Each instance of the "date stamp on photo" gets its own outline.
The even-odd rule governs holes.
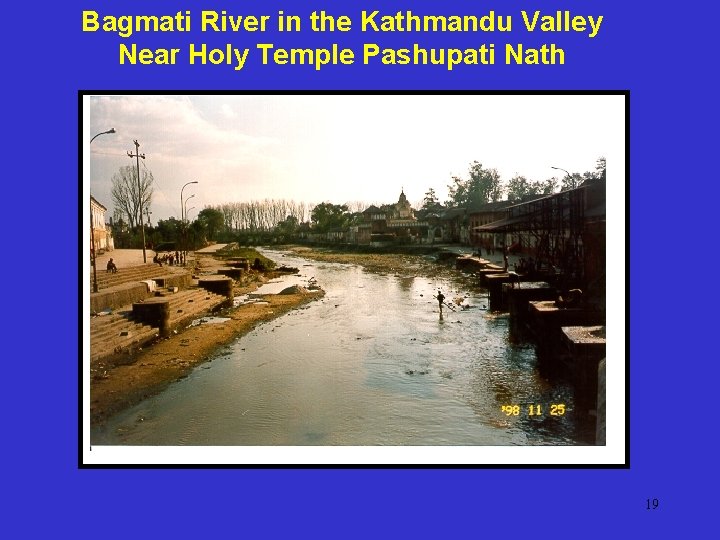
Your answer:
[[[534,403],[532,404],[506,404],[501,406],[501,412],[508,416],[519,416],[524,413],[528,416],[536,417],[545,415],[561,417],[565,415],[568,410],[565,403],[552,403],[548,405],[542,404]]]

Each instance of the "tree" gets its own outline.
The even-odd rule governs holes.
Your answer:
[[[173,217],[166,220],[159,220],[156,227],[156,231],[159,237],[159,242],[170,242],[178,240],[180,237],[181,225],[180,221]]]
[[[128,248],[132,246],[132,238],[127,225],[124,220],[122,213],[115,209],[111,225],[112,234],[115,248]]]
[[[507,185],[507,200],[514,203],[519,202],[525,197],[529,195],[535,195],[541,193],[541,185],[537,183],[532,183],[527,180],[525,176],[517,175],[510,179]]]
[[[550,195],[555,191],[558,185],[558,180],[554,177],[538,182],[528,181],[524,176],[516,175],[507,183],[507,200],[514,203],[519,202],[525,197],[531,195]]]
[[[198,219],[197,219],[188,226],[186,226],[186,230],[188,238],[185,242],[185,249],[189,249],[193,250],[200,246],[204,245],[207,233],[204,222]]]
[[[371,205],[363,201],[349,201],[344,204],[347,206],[350,213],[360,213]]]
[[[540,192],[544,195],[549,195],[553,193],[557,190],[558,184],[558,179],[555,177],[551,177],[539,183],[540,187]]]
[[[476,205],[491,202],[495,202],[500,200],[502,196],[502,187],[499,172],[495,169],[485,169],[480,162],[474,161],[470,166],[468,173],[469,177],[467,180],[457,177],[452,177],[453,183],[448,186],[450,198],[448,204],[460,206]]]
[[[565,191],[579,187],[587,179],[579,173],[572,173],[571,175],[567,175],[562,178],[561,183],[561,191]]]
[[[214,208],[208,207],[199,212],[197,220],[202,223],[208,239],[212,240],[217,238],[217,233],[223,230],[224,222],[224,214],[219,210]]]
[[[315,227],[320,232],[325,232],[333,228],[340,228],[346,226],[350,217],[347,205],[337,205],[323,202],[314,207],[311,214],[311,220]]]
[[[458,206],[466,204],[468,198],[467,187],[467,182],[460,177],[454,176],[453,175],[452,180],[453,183],[448,185],[448,190],[449,198],[446,202],[446,206],[458,205]]]
[[[299,223],[297,218],[293,215],[288,215],[285,220],[278,223],[275,228],[275,233],[276,237],[283,241],[290,239],[294,237],[299,227]]]
[[[429,188],[424,197],[422,204],[421,209],[425,211],[433,211],[437,210],[440,205],[439,200],[434,189],[433,188]]]
[[[596,178],[602,180],[606,180],[606,158],[602,156],[597,159],[596,165]]]
[[[153,191],[153,185],[154,181],[152,173],[146,169],[141,173],[140,186],[138,186],[137,170],[135,166],[127,165],[122,167],[113,175],[112,180],[111,196],[116,212],[118,211],[126,218],[131,228],[138,226],[142,223],[142,216],[145,209],[150,207]]]
[[[596,161],[596,166],[594,171],[587,171],[581,174],[579,173],[573,173],[562,178],[561,185],[561,191],[577,188],[587,181],[600,180],[606,180],[606,158],[601,156]]]

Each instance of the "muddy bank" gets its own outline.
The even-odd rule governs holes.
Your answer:
[[[90,419],[93,426],[101,423],[111,415],[160,391],[169,384],[188,375],[195,367],[209,359],[216,349],[254,329],[257,325],[278,317],[294,309],[324,296],[324,290],[308,291],[300,288],[295,294],[265,295],[259,298],[263,303],[250,303],[227,309],[214,315],[229,319],[221,323],[192,326],[167,338],[162,338],[132,354],[105,361],[102,371],[95,371],[90,382]],[[234,286],[234,294],[238,296],[254,291],[261,285],[278,276],[277,272],[251,273]],[[208,271],[223,262],[209,258],[203,258],[196,266],[196,270]]]
[[[323,290],[308,293],[273,295],[265,295],[261,298],[265,303],[245,304],[220,315],[230,320],[216,324],[203,324],[191,327],[178,334],[159,341],[148,347],[109,366],[105,373],[97,375],[91,382],[91,424],[98,424],[109,416],[162,390],[167,384],[187,376],[191,370],[208,359],[217,348],[250,331],[259,324],[276,318],[291,310],[324,296]]]
[[[447,268],[417,254],[387,253],[360,253],[340,251],[336,251],[326,248],[315,248],[303,246],[286,246],[285,249],[296,255],[317,261],[358,265],[372,272],[403,275],[408,273],[414,275],[420,274],[431,277],[443,272]]]

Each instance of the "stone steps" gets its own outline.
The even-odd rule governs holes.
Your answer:
[[[137,348],[139,348],[157,337],[159,330],[146,326],[144,326],[142,331],[135,333],[131,331],[130,335],[108,340],[104,340],[97,346],[93,346],[93,350],[91,356],[91,364],[95,363],[105,358],[118,354],[131,352]]]
[[[101,359],[120,353],[125,353],[136,347],[140,347],[157,336],[159,329],[138,323],[125,317],[124,320],[112,321],[107,327],[103,324],[96,325],[95,331],[91,331],[91,364]]]
[[[169,296],[170,304],[170,328],[176,328],[185,324],[207,312],[212,310],[221,304],[227,301],[225,297],[205,290],[201,288],[190,288]]]
[[[132,305],[111,314],[92,318],[90,324],[91,364],[108,357],[129,352],[148,343],[157,337],[160,329],[140,323],[132,319]],[[192,321],[211,311],[228,300],[223,296],[215,294],[198,287],[193,287],[174,293],[165,292],[160,294],[168,299],[170,312],[170,328],[178,330]]]
[[[115,313],[103,316],[90,318],[90,333],[91,339],[110,330],[118,329],[126,325],[129,319],[128,312],[121,313]]]
[[[146,264],[132,267],[122,268],[116,273],[108,273],[104,270],[97,269],[97,279],[98,289],[104,289],[125,283],[141,281],[167,275],[176,272],[181,268],[185,271],[190,272],[183,267],[172,267]],[[91,289],[92,291],[93,279],[91,274]]]
[[[94,332],[91,331],[91,340],[95,340],[112,339],[116,337],[119,337],[125,332],[132,334],[141,330],[144,325],[140,323],[130,320],[119,321],[105,328],[101,328]],[[127,324],[131,322],[131,326]]]

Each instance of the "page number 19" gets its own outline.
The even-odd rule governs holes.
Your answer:
[[[646,499],[646,509],[649,510],[654,510],[658,508],[659,506],[659,499],[655,498],[651,499]]]

